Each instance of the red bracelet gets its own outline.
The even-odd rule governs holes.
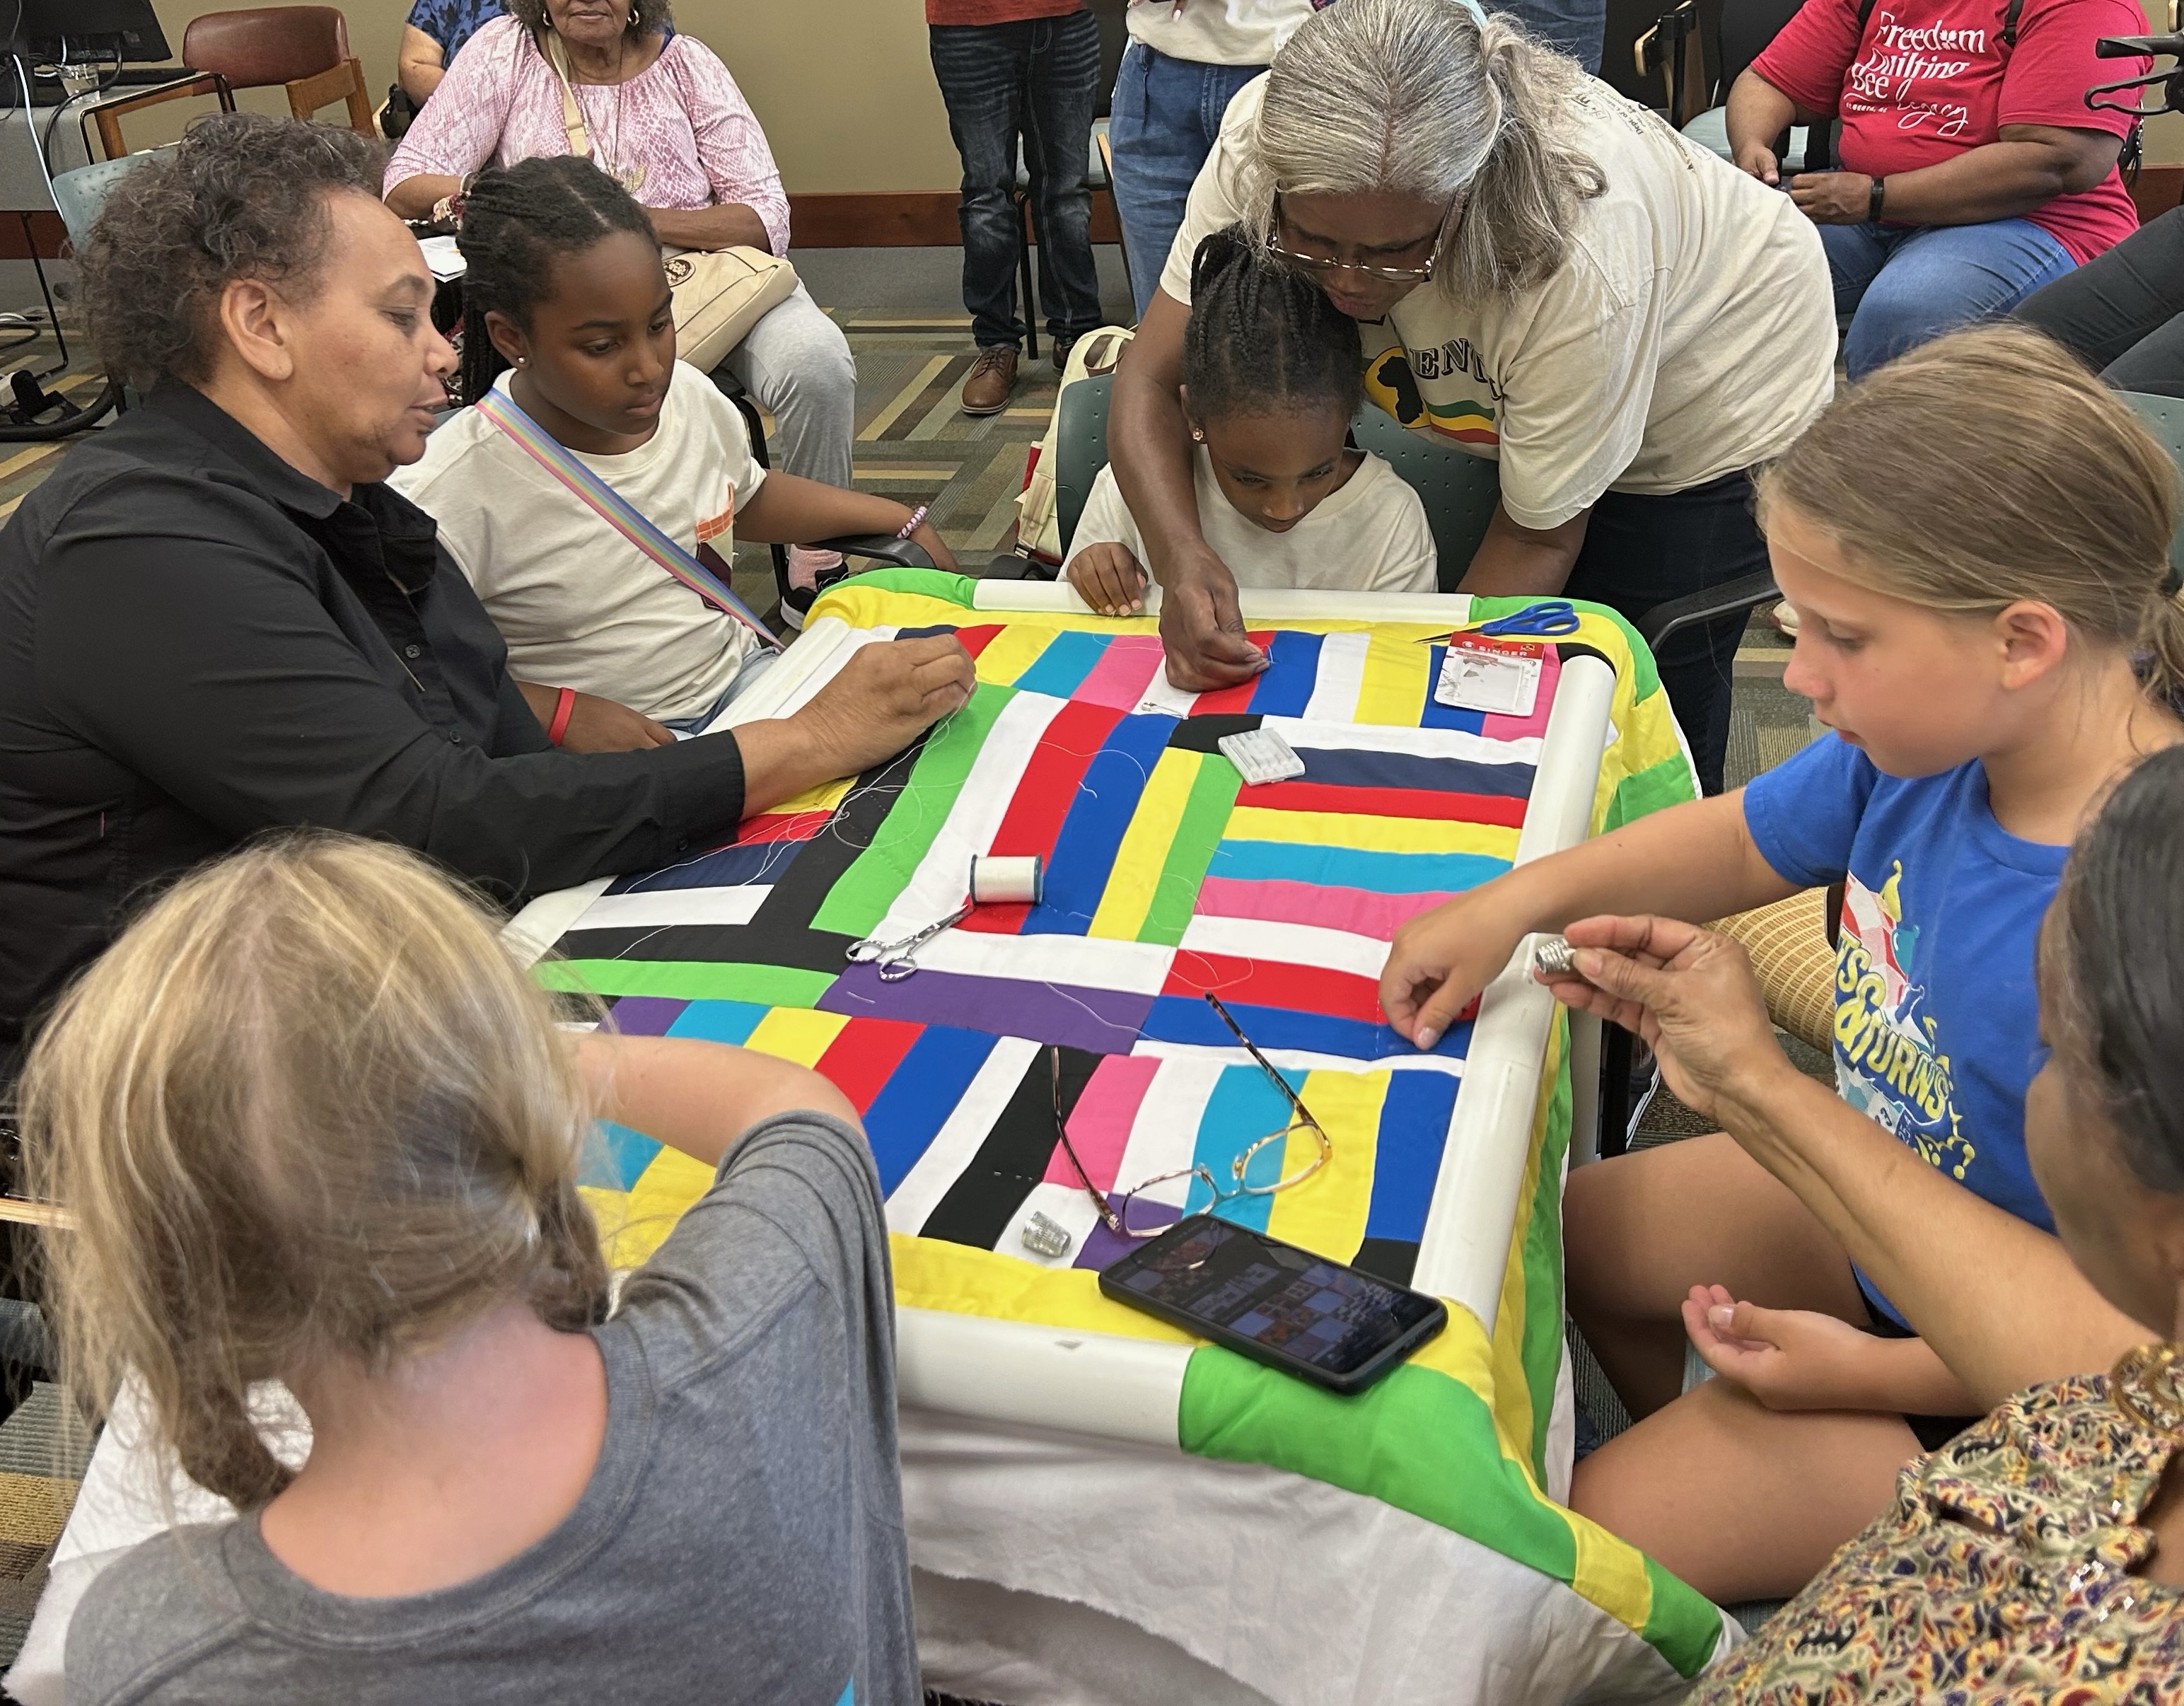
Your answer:
[[[558,689],[555,706],[547,730],[549,743],[558,747],[561,744],[572,713],[577,694],[574,689],[563,686]]]

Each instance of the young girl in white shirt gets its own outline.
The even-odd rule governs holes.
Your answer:
[[[482,174],[464,199],[460,245],[466,261],[465,395],[477,402],[490,387],[725,583],[737,532],[755,542],[804,543],[845,536],[908,533],[944,569],[957,566],[922,510],[758,466],[740,413],[700,371],[676,360],[670,289],[648,216],[627,191],[584,159],[560,155]],[[649,558],[480,409],[462,410],[431,434],[424,458],[390,482],[430,516],[510,646],[510,671],[556,741],[577,750],[616,750],[671,741],[672,728],[701,726],[744,683],[755,658],[769,655],[755,634]]]
[[[1192,308],[1184,348],[1183,403],[1195,444],[1195,490],[1201,528],[1242,586],[1430,593],[1437,584],[1435,549],[1420,499],[1382,458],[1346,446],[1348,426],[1364,397],[1357,326],[1293,267],[1257,251],[1234,228],[1208,236],[1194,257]],[[1072,540],[1065,570],[1078,593],[1100,613],[1120,616],[1143,610],[1145,549],[1109,466],[1098,474]]]

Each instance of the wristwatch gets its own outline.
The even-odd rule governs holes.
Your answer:
[[[1876,176],[1870,178],[1868,217],[1868,222],[1877,224],[1881,219],[1885,198],[1886,178]]]

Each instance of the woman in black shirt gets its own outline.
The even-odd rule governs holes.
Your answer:
[[[972,667],[950,637],[866,648],[798,715],[667,747],[589,755],[556,750],[507,675],[502,642],[423,514],[380,482],[421,454],[454,355],[429,321],[432,281],[414,238],[376,198],[377,150],[354,133],[240,113],[203,120],[171,159],[140,166],[119,185],[82,257],[86,296],[102,357],[148,394],[145,405],[72,451],[0,533],[0,1084],[7,1083],[33,1019],[113,937],[132,897],[260,829],[309,823],[397,840],[507,899],[669,861],[730,834],[744,815],[894,755],[970,694]]]

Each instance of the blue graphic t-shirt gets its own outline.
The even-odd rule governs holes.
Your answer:
[[[1805,886],[1846,884],[1836,981],[1835,1062],[1841,1096],[1983,1199],[2050,1231],[2053,1219],[2029,1170],[2022,1112],[2038,1034],[2033,970],[2037,931],[2058,886],[2068,849],[2025,841],[2004,832],[1992,815],[1984,768],[1977,761],[1934,776],[1905,780],[1882,774],[1863,752],[1830,734],[1752,783],[1745,793],[1745,820],[1759,852],[1784,879]],[[1869,1298],[1899,1324],[1907,1324],[1861,1274]]]

